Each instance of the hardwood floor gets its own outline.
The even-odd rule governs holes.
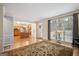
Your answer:
[[[74,49],[73,52],[73,56],[79,56],[79,48],[75,47],[72,49]]]
[[[20,36],[15,36],[14,39],[14,43],[12,48],[16,48],[24,46],[35,43],[35,42],[42,41],[41,39],[36,40],[36,38],[30,38],[32,37],[28,38],[20,38]]]
[[[44,41],[33,43],[35,44],[30,44],[30,45],[18,48],[12,50],[6,51],[5,50],[4,55],[6,52],[6,55],[11,56],[72,56],[73,54],[73,49],[68,47],[64,46],[54,43],[53,43],[48,40],[44,40]]]
[[[14,39],[14,43],[12,49],[24,46],[35,43],[39,41],[42,41],[42,39],[30,38],[23,38],[23,39],[18,36],[17,35]],[[79,48],[75,47],[70,46],[72,45],[71,44],[62,42],[61,45],[67,46],[68,47],[72,47],[73,48],[73,56],[79,56]],[[56,41],[52,41],[50,42],[57,43]],[[59,43],[58,42],[58,44],[59,44]]]

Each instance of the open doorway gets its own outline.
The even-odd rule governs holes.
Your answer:
[[[22,22],[14,21],[14,48],[23,46],[31,44],[31,43],[35,42],[34,39],[35,41],[36,33],[36,29],[35,31],[36,27],[34,23]]]

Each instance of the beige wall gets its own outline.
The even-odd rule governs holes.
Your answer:
[[[39,24],[42,23],[42,28],[43,26],[42,31],[42,38],[46,40],[48,39],[48,20],[46,18],[45,20],[41,20],[36,22],[36,37],[39,38],[40,38],[39,35],[40,37],[39,30]]]
[[[0,5],[0,52],[2,51],[1,47],[2,49],[2,45],[3,33],[3,7],[4,6]]]

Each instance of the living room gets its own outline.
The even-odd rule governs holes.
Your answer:
[[[78,37],[79,35],[79,7],[78,8],[79,4],[77,3],[54,3],[56,4],[50,3],[45,3],[47,4],[42,3],[38,4],[40,3],[33,4],[31,3],[27,4],[29,3],[19,4],[21,3],[17,4],[18,3],[13,4],[3,3],[5,4],[0,4],[0,19],[2,19],[1,24],[0,22],[0,27],[2,27],[2,29],[0,29],[1,34],[0,35],[0,43],[1,47],[0,51],[3,53],[8,53],[8,55],[17,55],[17,56],[20,55],[21,51],[20,53],[19,52],[15,53],[15,52],[20,50],[21,49],[17,50],[16,49],[29,46],[30,45],[35,45],[32,47],[34,48],[33,51],[31,50],[31,52],[26,52],[29,54],[25,54],[24,51],[22,55],[28,55],[26,56],[31,55],[29,56],[36,55],[48,55],[48,56],[53,55],[79,55],[79,50],[78,46],[79,46],[76,42],[79,42],[79,41],[76,41],[76,39],[79,39]],[[43,44],[47,45],[43,47],[45,47],[49,46],[51,50],[51,47],[53,47],[54,44],[58,44],[56,49],[58,49],[59,44],[60,46],[66,46],[64,47],[68,49],[69,53],[63,54],[66,52],[64,52],[61,54],[55,54],[58,53],[58,52],[51,53],[51,51],[49,52],[48,51],[49,51],[48,47],[46,51],[45,53],[42,49],[39,54],[39,51],[35,50],[37,51],[34,50],[36,48],[41,49],[36,46],[40,46],[39,47],[43,45]],[[57,51],[61,51],[63,49],[61,49],[62,47]],[[26,50],[28,50],[32,49],[32,48],[28,47],[30,48]],[[53,44],[52,46],[51,45],[50,43],[54,43]],[[75,46],[73,49],[73,45],[74,46],[76,45],[76,49]],[[13,54],[12,52],[15,50],[15,51]],[[56,6],[56,8],[53,7]],[[74,40],[74,44],[73,42]],[[49,53],[47,54],[47,52]],[[16,54],[18,53],[19,53],[19,54]],[[43,42],[45,43],[42,43]],[[35,46],[37,47],[34,47]],[[32,54],[33,53],[35,54]]]

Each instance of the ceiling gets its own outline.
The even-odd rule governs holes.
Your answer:
[[[78,9],[79,9],[79,4],[77,3],[15,3],[17,4],[13,3],[6,3],[4,4],[3,4],[5,8],[5,15],[14,17],[15,20],[22,21],[32,22],[35,21],[42,20],[42,19],[54,16],[65,13],[71,11]]]

